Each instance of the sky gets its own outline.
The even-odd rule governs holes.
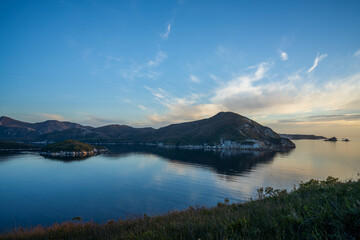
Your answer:
[[[210,117],[221,111],[232,111],[252,119],[281,133],[301,133],[343,136],[360,136],[360,1],[204,1],[177,0],[171,1],[77,1],[58,0],[48,1],[31,1],[1,0],[0,8],[0,114],[24,121],[37,122],[52,119],[71,121],[93,126],[101,126],[114,123],[140,127],[145,126],[160,127],[172,123],[195,120]]]

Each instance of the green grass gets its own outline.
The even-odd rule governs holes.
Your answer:
[[[89,144],[84,143],[74,140],[64,140],[66,141],[51,144],[47,145],[43,148],[43,151],[48,152],[58,152],[62,151],[77,152],[84,151],[88,152],[93,150],[95,147]],[[97,146],[96,148],[101,149],[105,148],[101,146]]]
[[[258,190],[259,199],[242,204],[229,204],[227,200],[223,203],[219,203],[216,207],[208,209],[202,207],[198,208],[191,207],[184,211],[174,212],[154,217],[145,216],[141,218],[130,220],[110,221],[106,224],[86,223],[76,220],[61,224],[56,224],[47,228],[40,226],[29,229],[17,229],[9,233],[1,235],[0,239],[359,239],[360,227],[360,181],[339,182],[330,176],[327,180],[321,181],[311,180],[306,183],[301,183],[297,189],[289,193],[283,190],[276,190],[268,188]]]

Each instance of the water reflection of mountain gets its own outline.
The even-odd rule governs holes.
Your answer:
[[[237,151],[231,150],[213,151],[195,150],[173,149],[169,149],[153,147],[139,146],[129,146],[119,145],[109,147],[110,153],[106,155],[107,157],[116,158],[125,156],[133,153],[154,154],[166,159],[171,162],[208,167],[220,174],[233,175],[240,175],[248,172],[257,165],[262,163],[264,164],[271,163],[278,152],[244,151]]]

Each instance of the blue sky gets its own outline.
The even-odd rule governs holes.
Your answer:
[[[318,134],[344,132],[348,135],[360,132],[360,1],[121,1],[4,1],[0,1],[0,114],[26,121],[34,122],[49,119],[67,120],[95,126],[117,123],[139,126],[151,126],[158,127],[175,122],[188,121],[212,116],[220,111],[234,111],[282,132],[314,133]]]

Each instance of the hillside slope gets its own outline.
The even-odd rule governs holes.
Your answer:
[[[201,145],[205,144],[212,145],[231,145],[236,149],[236,144],[247,145],[250,149],[252,145],[257,145],[257,148],[274,148],[281,147],[290,148],[294,147],[293,143],[289,140],[281,137],[271,129],[261,125],[250,119],[235,113],[229,112],[221,112],[210,118],[191,122],[170,125],[159,129],[146,140],[151,142],[155,141],[173,145]]]

